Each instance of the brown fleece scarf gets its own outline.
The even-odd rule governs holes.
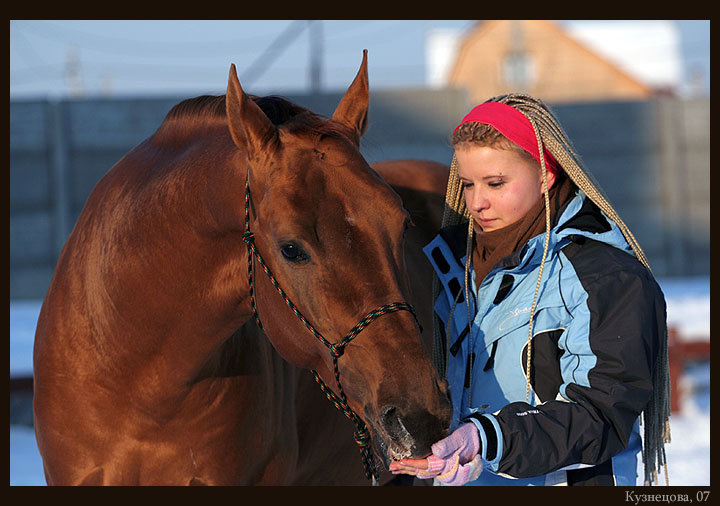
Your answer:
[[[476,223],[475,226],[473,252],[473,266],[476,277],[476,286],[480,285],[487,274],[502,259],[521,248],[532,238],[545,232],[545,199],[541,198],[537,204],[521,219],[516,222],[500,229],[484,233]],[[575,195],[576,186],[563,173],[549,191],[550,209],[550,219],[553,224],[557,211]]]

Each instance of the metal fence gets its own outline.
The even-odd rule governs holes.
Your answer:
[[[659,276],[709,275],[710,214],[709,175],[709,98],[690,100],[663,97],[648,101],[558,105],[553,108],[576,148],[646,252],[654,273]],[[10,299],[42,298],[47,290],[58,256],[93,186],[119,158],[155,131],[170,108],[180,101],[180,97],[156,99],[113,99],[10,102]],[[362,142],[362,152],[370,162],[404,157],[429,159],[449,163],[453,154],[448,141],[449,133],[472,105],[460,90],[393,90],[371,94],[370,127]],[[331,115],[340,98],[340,93],[286,97],[321,114]]]

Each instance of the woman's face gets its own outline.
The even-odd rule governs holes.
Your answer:
[[[485,232],[499,230],[520,220],[542,198],[543,188],[539,165],[535,160],[514,151],[487,147],[471,146],[460,146],[455,151],[459,177],[464,189],[466,204],[477,226]],[[554,175],[548,171],[548,188],[554,181]]]

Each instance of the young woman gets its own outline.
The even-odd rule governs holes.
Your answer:
[[[473,109],[456,129],[451,140],[455,152],[448,187],[444,228],[424,250],[436,271],[436,363],[447,379],[454,412],[450,437],[436,443],[427,459],[407,459],[391,464],[391,471],[433,479],[437,485],[636,485],[637,456],[642,450],[646,484],[657,480],[657,469],[665,463],[664,444],[670,435],[665,300],[634,237],[583,167],[556,119],[542,102],[526,95],[506,95],[489,100]],[[640,422],[644,427],[644,442],[640,434]]]

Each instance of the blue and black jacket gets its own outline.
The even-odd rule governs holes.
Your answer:
[[[446,228],[424,249],[443,287],[434,307],[447,342],[447,376],[453,409],[453,429],[470,420],[479,428],[484,469],[479,478],[467,485],[526,485],[585,484],[635,486],[638,454],[642,447],[638,420],[652,393],[652,375],[661,337],[666,333],[666,310],[664,297],[652,274],[638,261],[618,227],[580,190],[557,214],[550,233],[548,252],[534,317],[531,353],[531,390],[526,403],[526,367],[529,319],[545,240],[545,232],[529,240],[524,247],[497,263],[477,288],[472,268],[471,296],[464,293],[464,271],[467,224]],[[468,301],[473,321],[468,325]]]

